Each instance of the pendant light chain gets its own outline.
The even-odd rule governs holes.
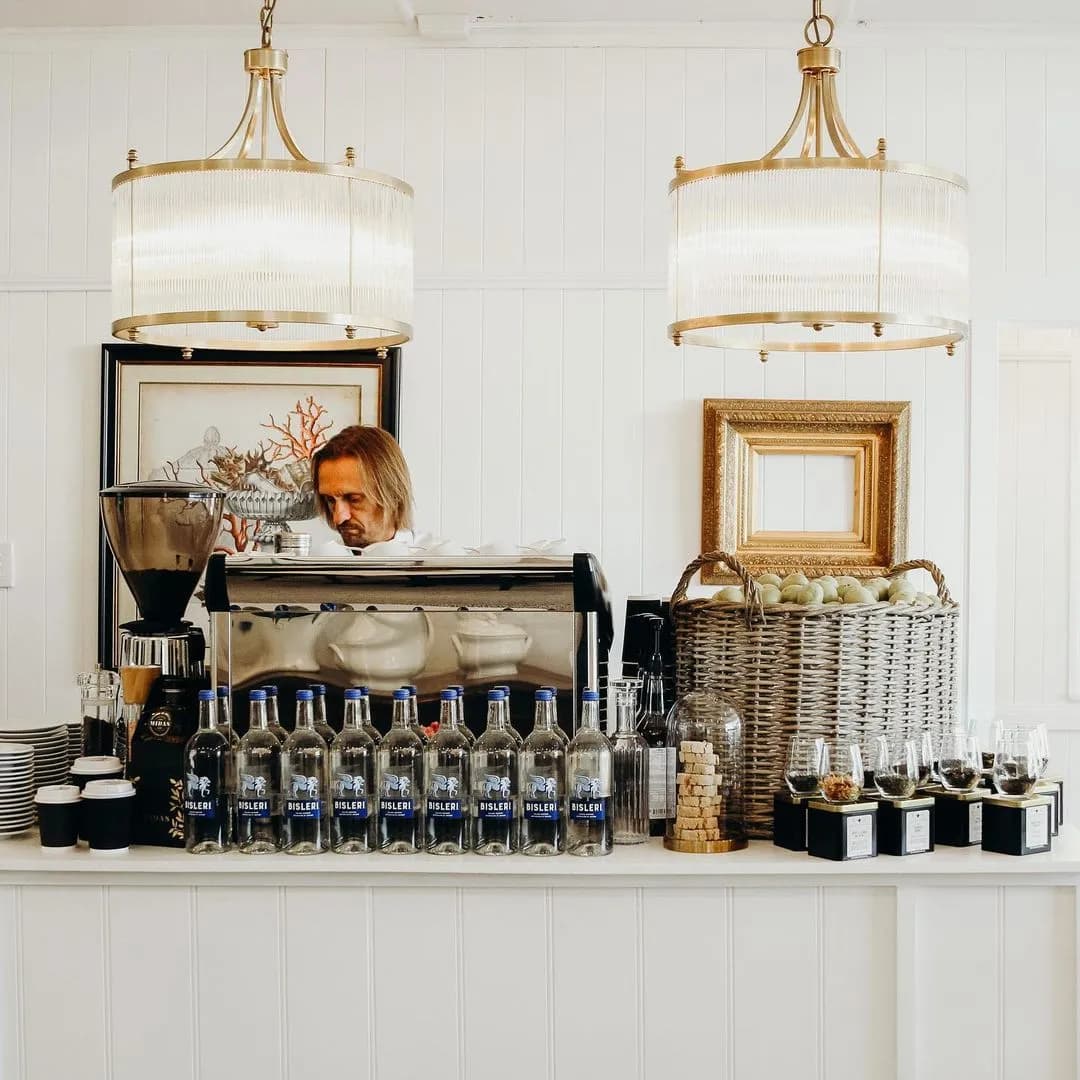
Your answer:
[[[260,20],[262,32],[262,39],[261,43],[263,48],[271,48],[271,36],[274,10],[277,0],[264,0],[263,6],[260,13]]]
[[[804,27],[804,37],[808,45],[826,46],[830,44],[835,28],[834,20],[829,16],[821,11],[822,0],[813,0],[812,15]],[[826,30],[823,38],[821,24],[825,24]]]

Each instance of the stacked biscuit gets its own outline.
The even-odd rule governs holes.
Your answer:
[[[717,791],[718,779],[716,773],[720,755],[713,753],[712,743],[705,741],[684,741],[679,744],[675,816],[673,834],[676,839],[699,841],[718,840],[722,838],[718,822],[721,809],[721,797]]]

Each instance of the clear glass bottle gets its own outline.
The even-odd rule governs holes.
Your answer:
[[[198,729],[186,744],[184,758],[185,765],[184,794],[185,845],[188,852],[196,854],[225,852],[230,847],[230,799],[227,785],[229,772],[229,741],[216,725],[216,696],[213,690],[202,689],[198,694]]]
[[[580,727],[570,743],[567,760],[568,811],[566,851],[572,855],[597,856],[610,854],[612,847],[612,751],[610,742],[599,728],[599,694],[595,689],[587,688],[583,691]]]
[[[616,728],[612,751],[613,771],[613,842],[619,844],[635,844],[644,842],[650,836],[649,796],[650,778],[649,773],[650,749],[645,739],[636,728],[638,680],[617,680],[612,683],[615,698]],[[666,774],[663,779],[666,793]]]
[[[266,684],[262,688],[266,694],[267,708],[267,729],[278,738],[282,746],[290,734],[280,722],[278,699],[278,687],[273,684]]]
[[[534,728],[525,739],[519,758],[519,789],[523,803],[520,830],[520,849],[523,854],[543,856],[557,855],[565,848],[565,815],[564,811],[566,766],[565,746],[554,728],[555,703],[550,690],[542,689],[535,692]]]
[[[416,853],[422,849],[425,835],[422,797],[424,740],[410,724],[409,690],[404,687],[394,691],[391,729],[380,743],[377,752],[380,797],[379,810],[379,850],[392,854]]]
[[[470,748],[475,745],[476,737],[466,722],[464,705],[465,701],[465,694],[464,687],[460,685],[454,685],[447,688],[456,691],[455,706],[457,719],[458,729],[467,740]]]
[[[505,855],[517,850],[517,806],[518,754],[516,742],[507,728],[503,690],[494,689],[488,692],[487,726],[474,745],[471,756],[473,803],[474,850],[480,855]]]
[[[312,684],[311,688],[315,696],[313,701],[314,729],[324,740],[328,746],[332,743],[337,733],[328,722],[327,717],[326,697],[327,689],[325,684],[318,683]]]
[[[662,647],[661,641],[664,628],[664,619],[648,615],[649,627],[654,635],[650,655],[642,669],[643,677],[636,720],[637,731],[644,739],[648,747],[647,809],[649,820],[649,835],[663,837],[670,810],[667,803],[668,787],[668,775],[674,764],[674,751],[668,747],[667,730],[667,712],[664,694],[664,677]]]
[[[368,686],[354,687],[360,695],[359,705],[360,725],[363,731],[370,737],[376,748],[381,741],[382,736],[371,720],[371,706]]]
[[[409,726],[417,735],[425,745],[428,740],[428,735],[420,724],[418,710],[417,686],[413,685],[406,685],[402,688],[408,691],[409,696],[407,704],[409,721],[408,722]]]
[[[463,853],[469,848],[470,836],[468,805],[470,785],[470,751],[468,741],[458,725],[456,691],[450,687],[440,693],[440,727],[424,748],[427,840],[426,849],[429,853],[442,855]]]
[[[365,853],[373,850],[376,843],[376,817],[371,812],[370,800],[375,790],[376,755],[374,742],[362,727],[362,696],[359,690],[347,689],[344,694],[344,721],[342,731],[333,738],[330,747],[331,817],[331,847],[334,852],[345,854]]]
[[[283,745],[281,759],[282,793],[283,797],[282,848],[287,854],[308,855],[328,850],[329,842],[326,806],[328,782],[328,749],[324,739],[314,730],[313,693],[309,688],[296,691],[296,728]]]
[[[501,684],[492,688],[496,690],[502,691],[504,696],[502,703],[503,715],[506,729],[513,739],[519,751],[524,742],[522,735],[514,728],[510,709],[511,699],[511,691],[509,686],[505,684]]]
[[[235,757],[239,785],[236,797],[236,839],[238,850],[246,854],[264,854],[277,851],[280,844],[280,740],[268,730],[266,693],[261,688],[249,691],[249,729],[240,741]]]
[[[540,688],[551,692],[551,702],[553,721],[553,730],[563,744],[564,750],[569,746],[570,737],[567,733],[560,725],[558,721],[558,710],[557,697],[558,691],[556,687],[549,686]]]

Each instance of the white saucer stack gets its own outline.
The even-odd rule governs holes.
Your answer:
[[[82,722],[76,722],[67,724],[68,738],[68,762],[69,768],[76,758],[82,756]]]
[[[2,741],[0,745],[0,838],[16,835],[31,827],[34,819],[34,749],[33,745]]]
[[[47,727],[23,730],[0,730],[0,744],[14,743],[31,746],[34,754],[34,787],[67,783],[69,772],[69,738],[67,725],[61,724]]]

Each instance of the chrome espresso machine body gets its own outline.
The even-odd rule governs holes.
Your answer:
[[[416,684],[422,724],[437,719],[439,689],[448,685],[464,685],[467,722],[476,731],[484,725],[483,699],[493,685],[511,686],[511,721],[524,733],[532,728],[533,691],[541,685],[558,688],[560,720],[565,728],[576,725],[580,692],[586,685],[605,686],[613,630],[605,579],[594,555],[555,557],[427,557],[383,559],[352,556],[325,558],[270,554],[212,555],[207,569],[205,597],[211,620],[212,681],[231,683],[234,695],[234,721],[242,732],[247,723],[247,690],[270,682],[279,685],[283,724],[291,726],[294,689],[312,682],[327,683],[329,722],[340,727],[341,689],[362,683],[370,688],[374,723],[384,732],[389,726],[391,694],[399,685]]]

